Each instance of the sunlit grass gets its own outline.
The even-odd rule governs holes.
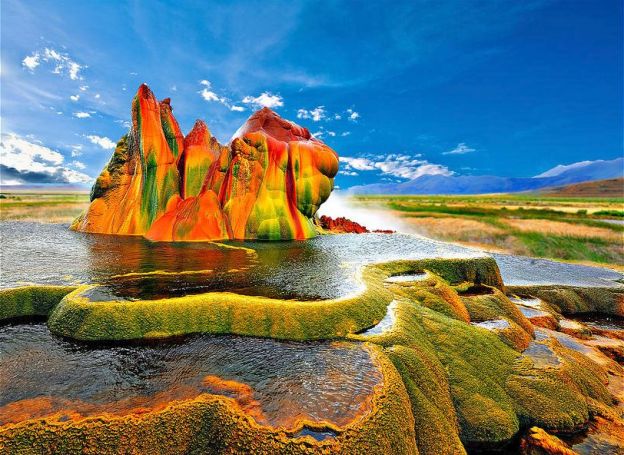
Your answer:
[[[356,205],[386,209],[401,217],[413,232],[441,240],[462,243],[478,247],[517,254],[558,259],[616,265],[624,264],[624,225],[604,222],[610,219],[621,219],[624,213],[624,198],[546,197],[531,195],[421,196],[354,196],[353,201]]]

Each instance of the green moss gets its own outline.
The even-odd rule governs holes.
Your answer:
[[[151,338],[195,333],[234,334],[298,340],[329,339],[336,338],[367,328],[383,317],[386,307],[393,297],[391,293],[381,284],[386,275],[373,265],[362,270],[362,277],[367,286],[361,294],[345,298],[322,301],[297,301],[273,299],[222,292],[150,301],[120,301],[94,302],[83,296],[92,286],[83,286],[67,296],[53,311],[48,322],[51,330],[60,335],[87,340],[113,340]]]
[[[0,321],[15,318],[34,316],[48,316],[51,310],[61,301],[63,297],[76,289],[76,286],[57,286],[48,285],[44,286],[25,286],[16,288],[0,290]]]
[[[449,317],[467,322],[470,322],[470,316],[463,302],[455,290],[443,280],[436,276],[432,276],[421,281],[410,283],[400,283],[394,284],[389,288],[397,295],[402,296],[413,302],[417,303]]]
[[[514,303],[510,301],[507,296],[497,289],[489,287],[484,288],[492,293],[490,294],[474,295],[461,297],[470,315],[471,321],[478,322],[499,319],[503,317],[513,322],[519,326],[531,336],[534,333],[532,324],[522,313]],[[461,294],[461,286],[460,289],[460,296]]]
[[[567,314],[590,313],[596,312],[609,315],[624,316],[624,289],[620,287],[588,287],[549,285],[541,286],[515,286],[509,287],[509,292],[518,295],[528,295],[539,298],[544,301],[560,313]]]
[[[91,301],[84,295],[91,287],[85,285],[66,295],[51,312],[48,323],[55,334],[87,340],[110,340],[155,338],[198,332],[247,335],[296,340],[341,339],[369,342],[384,368],[384,390],[380,392],[393,412],[372,412],[353,432],[346,430],[338,435],[339,446],[323,446],[329,451],[384,453],[417,453],[427,454],[464,453],[465,448],[501,448],[524,428],[537,425],[551,431],[574,431],[586,424],[594,407],[611,404],[612,397],[605,387],[607,376],[603,368],[552,340],[545,341],[561,362],[555,367],[539,367],[519,352],[531,341],[532,326],[499,289],[504,289],[496,263],[490,258],[468,259],[401,261],[365,266],[360,272],[365,288],[359,295],[317,302],[270,299],[222,292],[152,301]],[[258,452],[295,453],[321,449],[311,441],[304,442],[249,423],[247,416],[232,417],[232,410],[224,404],[227,399],[205,396],[192,402],[178,403],[164,411],[131,418],[125,417],[47,424],[43,421],[24,423],[0,433],[0,447],[25,447],[34,441],[38,448],[67,446],[67,453],[78,452],[95,441],[103,453],[119,451],[133,443],[140,448],[145,438],[158,437],[149,450],[220,452],[226,447]],[[563,301],[558,307],[577,309],[602,306],[613,311],[622,301],[622,291],[611,288],[565,288]],[[360,333],[382,319],[392,301],[395,321],[392,327],[378,335]],[[392,284],[385,281],[389,276],[414,273],[428,270],[429,278],[419,282]],[[502,318],[509,322],[510,328],[493,333],[468,322]],[[511,287],[513,293],[530,296],[540,292],[560,298],[561,290],[554,287]],[[46,315],[56,302],[50,300],[40,308]],[[368,419],[377,419],[374,427],[366,427]],[[474,288],[487,293],[473,295]]]
[[[438,275],[451,284],[460,284],[464,282],[493,286],[498,288],[504,291],[504,286],[497,263],[492,257],[480,257],[478,258],[434,259],[426,259],[414,261],[395,261],[386,265],[380,265],[381,269],[386,269],[393,275],[402,275],[420,273],[428,270]]]
[[[416,270],[430,269],[441,270],[460,282],[472,278],[479,281],[496,282],[500,276],[494,260],[490,258],[483,258],[470,265],[470,260],[433,260],[399,261],[378,265],[369,265],[362,269],[361,278],[366,287],[361,294],[345,298],[320,301],[297,301],[274,299],[221,292],[150,301],[123,301],[93,302],[84,296],[89,286],[82,287],[66,297],[51,314],[49,324],[52,331],[60,335],[88,340],[113,340],[151,338],[195,333],[232,334],[299,340],[333,339],[371,327],[383,318],[387,306],[393,298],[392,292],[384,286],[384,280],[389,276]],[[452,273],[448,272],[456,265],[458,270]],[[67,321],[72,321],[71,328]]]
[[[465,453],[464,447],[459,438],[458,425],[445,372],[437,358],[420,350],[397,345],[390,348],[387,352],[402,377],[408,392],[415,421],[416,442],[420,453],[424,455],[453,454]]]

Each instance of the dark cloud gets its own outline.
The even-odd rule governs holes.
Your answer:
[[[63,173],[62,167],[53,173],[48,173],[28,171],[21,171],[3,164],[0,164],[0,172],[1,180],[4,181],[13,180],[18,181],[23,184],[30,184],[35,183],[39,184],[60,183],[71,183]]]

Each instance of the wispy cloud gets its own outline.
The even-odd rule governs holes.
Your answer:
[[[346,111],[348,115],[348,119],[352,121],[357,121],[358,118],[360,118],[360,114],[352,109],[348,108]]]
[[[73,116],[80,119],[86,118],[90,118],[91,116],[92,115],[88,112],[81,111],[77,112],[75,112],[74,111]]]
[[[361,117],[359,113],[350,108],[343,111],[334,113],[328,112],[325,106],[317,106],[316,108],[310,109],[301,108],[297,110],[296,118],[303,119],[310,119],[315,122],[325,121],[328,122],[340,120],[344,117],[351,121],[355,121]]]
[[[255,97],[250,96],[246,96],[242,99],[242,103],[251,105],[255,107],[267,107],[273,109],[284,106],[283,98],[279,95],[273,94],[269,92],[262,92],[259,96]]]
[[[82,145],[78,144],[79,145],[73,145],[72,148],[71,153],[71,157],[77,157],[82,155]]]
[[[461,155],[469,153],[476,151],[477,150],[466,145],[466,143],[459,143],[455,148],[449,151],[441,153],[444,155]]]
[[[220,95],[212,90],[212,83],[205,79],[200,81],[200,85],[204,87],[198,92],[202,98],[206,101],[211,102],[216,102],[226,106],[229,110],[237,112],[241,112],[245,111],[245,107],[234,104],[230,99],[225,96]]]
[[[353,157],[343,156],[339,158],[340,162],[345,164],[341,170],[350,172],[359,171],[378,171],[382,174],[409,180],[417,178],[423,175],[452,175],[453,173],[446,166],[427,162],[427,160],[419,159],[420,154],[414,156],[399,154],[390,154],[384,157]]]
[[[30,139],[24,138],[13,133],[3,134],[0,144],[0,166],[2,170],[0,174],[0,183],[5,184],[44,183],[87,183],[92,181],[91,177],[81,172],[63,166],[64,158],[62,154]]]
[[[99,146],[104,149],[111,150],[115,148],[117,144],[107,137],[105,137],[94,135],[87,135],[86,138],[92,143]]]
[[[61,52],[47,47],[42,50],[35,51],[30,55],[25,57],[22,61],[22,66],[31,72],[34,72],[36,68],[40,66],[42,62],[48,64],[52,65],[52,73],[63,75],[68,75],[71,80],[76,80],[83,79],[79,72],[87,66],[79,64],[75,61],[66,53]]]
[[[317,122],[327,118],[326,112],[324,106],[319,106],[311,110],[303,109],[298,109],[297,114],[297,118],[302,119],[312,119],[312,121]]]

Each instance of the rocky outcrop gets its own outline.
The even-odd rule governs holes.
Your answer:
[[[521,441],[520,446],[521,453],[524,455],[574,455],[577,453],[569,448],[565,443],[555,436],[550,434],[538,427],[531,427]]]
[[[86,212],[73,222],[72,228],[79,231],[110,234],[139,235],[146,233],[154,221],[180,200],[177,158],[183,147],[181,131],[172,114],[168,99],[159,103],[147,85],[141,85],[132,103],[132,126],[129,132],[120,139],[111,159],[95,182],[91,192],[91,203]]]
[[[173,115],[169,98],[159,103],[146,85],[141,85],[133,103],[133,124],[129,133],[121,139],[110,161],[94,185],[88,210],[73,223],[72,228],[79,231],[110,234],[128,234],[143,235],[154,241],[187,241],[233,239],[306,239],[317,235],[312,219],[319,207],[330,195],[338,168],[338,157],[335,151],[311,135],[307,129],[286,120],[267,108],[254,113],[234,135],[229,146],[219,144],[203,121],[197,121],[191,132],[184,138]]]
[[[370,232],[367,228],[363,226],[356,222],[350,220],[344,217],[340,217],[334,218],[324,215],[323,215],[317,220],[321,228],[335,233],[366,233]]]
[[[318,218],[317,223],[323,229],[335,233],[354,233],[358,234],[371,232],[370,230],[356,222],[355,222],[344,217],[333,218],[325,215],[323,215]],[[390,234],[396,232],[391,230],[374,230],[372,232],[377,233]]]

